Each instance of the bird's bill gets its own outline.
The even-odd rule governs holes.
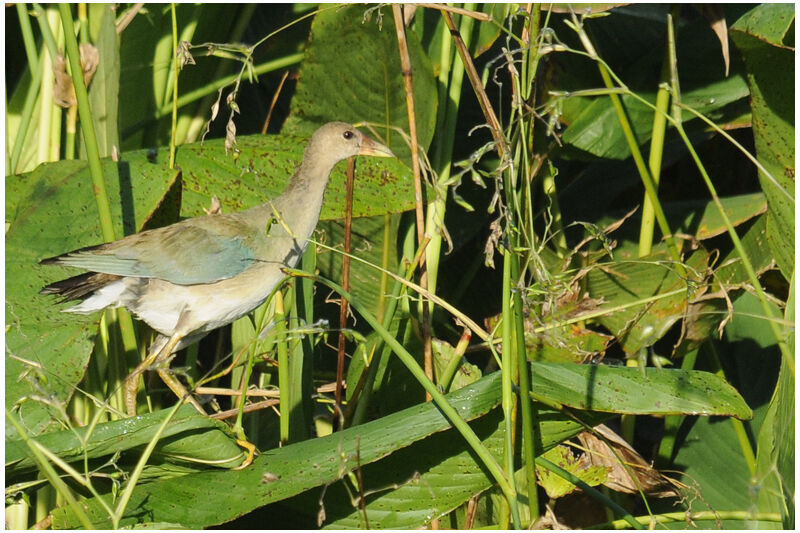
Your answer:
[[[359,155],[367,155],[379,157],[395,157],[392,151],[386,146],[363,135]]]

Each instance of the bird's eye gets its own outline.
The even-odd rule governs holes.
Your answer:
[[[353,131],[347,130],[343,133],[343,137],[348,140],[352,139],[354,137],[354,133],[352,132]]]

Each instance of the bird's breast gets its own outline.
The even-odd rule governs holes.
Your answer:
[[[281,269],[283,265],[271,263],[259,263],[232,278],[210,284],[190,285],[178,285],[159,279],[141,280],[148,284],[136,302],[127,307],[159,333],[170,336],[179,330],[185,335],[192,333],[204,333],[228,324],[245,315],[263,303],[275,287],[285,276]]]

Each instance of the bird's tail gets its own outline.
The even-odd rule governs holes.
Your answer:
[[[96,291],[120,279],[120,276],[110,274],[89,272],[50,284],[40,289],[40,294],[47,295],[56,295],[60,297],[60,302],[79,300],[87,297]]]

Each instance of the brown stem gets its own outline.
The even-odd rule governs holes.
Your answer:
[[[402,13],[402,5],[393,4],[393,11],[406,96],[409,122],[409,133],[411,140],[412,167],[414,175],[417,232],[418,244],[422,245],[425,239],[425,226],[423,209],[424,205],[422,194],[422,189],[418,141],[415,116],[415,107],[413,95],[413,79],[412,68]],[[424,346],[424,367],[426,376],[433,382],[433,367],[431,337],[430,310],[427,302],[423,297],[421,301],[422,309],[422,322],[421,326]],[[420,261],[420,286],[427,289],[427,278],[424,257],[423,255]],[[431,397],[426,391],[426,401],[430,401]]]
[[[442,14],[448,28],[453,38],[460,57],[465,67],[465,70],[478,99],[480,106],[489,125],[494,139],[497,144],[498,154],[503,157],[505,150],[504,138],[501,126],[487,95],[481,83],[479,76],[469,53],[457,29],[449,12],[443,10]]]
[[[289,74],[288,69],[284,74],[278,86],[274,95],[266,118],[261,132],[262,135],[265,135],[274,109],[284,84]]]
[[[346,203],[344,233],[344,254],[342,258],[342,286],[346,291],[350,291],[350,259],[348,255],[351,249],[352,203],[355,161],[352,157],[348,159],[346,190]],[[335,427],[342,429],[343,413],[341,407],[341,400],[343,385],[343,377],[345,354],[345,336],[344,332],[347,322],[348,302],[345,298],[341,298],[340,303],[339,326],[340,330],[338,340],[337,363],[335,397],[335,412],[336,418]]]

